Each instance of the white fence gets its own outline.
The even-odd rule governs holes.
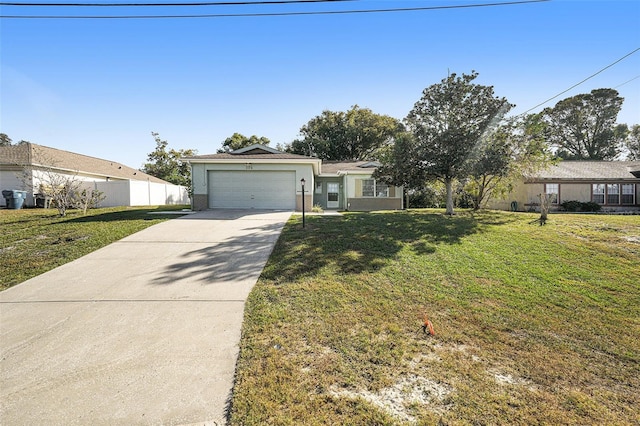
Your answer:
[[[165,205],[190,204],[190,200],[187,188],[178,185],[139,181],[105,181],[101,182],[93,182],[86,186],[91,189],[96,189],[104,194],[106,198],[100,203],[100,207],[128,206]]]

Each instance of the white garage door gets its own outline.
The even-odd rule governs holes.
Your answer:
[[[294,210],[296,203],[295,172],[271,171],[210,171],[208,176],[209,188],[209,208],[245,208],[268,209],[281,209]]]

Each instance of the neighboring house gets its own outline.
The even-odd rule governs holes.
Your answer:
[[[191,164],[193,188],[193,210],[202,210],[214,208],[242,208],[302,210],[302,178],[305,183],[305,210],[311,210],[314,204],[326,209],[364,211],[402,208],[402,188],[390,186],[378,182],[371,177],[377,165],[373,162],[362,162],[322,163],[321,159],[299,155],[285,153],[263,145],[257,144],[227,153],[195,156],[183,159]]]
[[[182,186],[175,185],[119,163],[48,147],[26,142],[0,148],[0,190],[27,190],[26,206],[34,206],[40,184],[47,184],[47,176],[53,174],[72,176],[83,183],[84,188],[100,190],[106,197],[100,204],[101,207],[181,204],[190,204],[188,189]],[[0,206],[5,206],[5,198],[0,198]]]
[[[629,211],[640,210],[640,161],[572,161],[566,160],[539,172],[535,175],[518,184],[505,200],[492,200],[487,207],[506,210],[513,209],[515,201],[518,211],[539,210],[540,201],[539,194],[549,194],[552,202],[551,209],[558,210],[563,202],[568,201],[593,202],[601,205],[603,211]]]

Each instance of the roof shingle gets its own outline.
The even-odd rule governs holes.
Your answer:
[[[160,183],[169,183],[163,180],[117,162],[97,158],[26,142],[15,145],[0,147],[0,164],[24,166],[42,166],[54,169],[65,170],[85,174],[116,179],[136,180]]]

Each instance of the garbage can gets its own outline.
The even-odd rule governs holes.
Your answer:
[[[10,209],[21,209],[25,201],[27,192],[26,191],[12,190],[3,190],[2,194],[5,199],[7,208]]]

